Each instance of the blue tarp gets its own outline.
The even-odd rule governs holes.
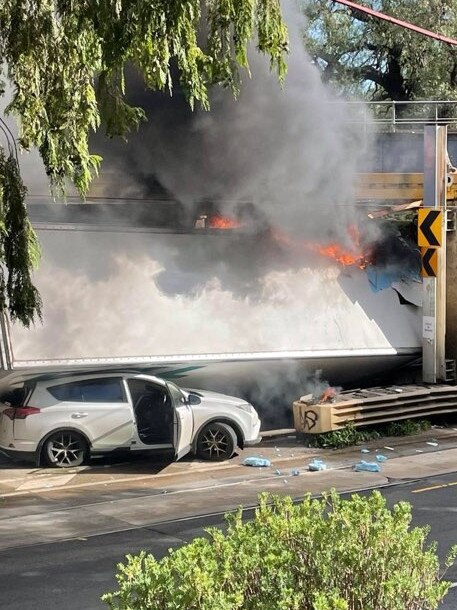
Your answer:
[[[256,457],[252,456],[254,457],[249,457],[245,459],[243,463],[245,466],[258,467],[268,467],[272,464],[271,463],[269,459],[261,457]]]
[[[402,267],[398,265],[383,267],[378,267],[374,265],[369,265],[366,269],[366,271],[370,286],[373,292],[378,292],[384,289],[391,287],[394,283],[402,281],[421,281],[420,274],[420,270],[414,268]]]
[[[381,469],[379,464],[375,462],[370,462],[360,461],[362,462],[357,463],[354,468],[357,472],[361,471],[376,472],[380,472]]]

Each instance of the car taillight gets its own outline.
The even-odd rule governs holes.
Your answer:
[[[26,407],[11,407],[4,410],[3,414],[12,420],[17,419],[24,419],[30,415],[40,413],[40,408],[32,407],[28,406]]]

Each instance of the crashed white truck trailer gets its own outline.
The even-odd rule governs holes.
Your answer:
[[[43,321],[26,330],[18,325],[3,325],[2,352],[3,384],[35,372],[50,374],[89,369],[132,368],[147,370],[176,380],[185,387],[199,387],[249,395],[259,406],[289,392],[291,397],[322,379],[335,384],[346,384],[415,360],[421,353],[421,283],[399,280],[377,293],[370,286],[366,271],[355,267],[342,267],[331,261],[298,257],[267,249],[261,240],[235,232],[223,231],[117,230],[65,225],[44,228],[36,223],[44,255],[35,279],[43,299]]]

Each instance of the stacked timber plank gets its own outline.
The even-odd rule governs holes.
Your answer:
[[[295,427],[298,432],[311,434],[331,431],[341,429],[350,421],[355,426],[376,425],[398,420],[420,418],[457,411],[457,385],[406,385],[404,386],[378,387],[345,392],[336,395],[331,401],[316,403],[306,397],[302,400],[295,401],[293,405]]]

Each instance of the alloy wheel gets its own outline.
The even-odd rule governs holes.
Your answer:
[[[202,452],[208,454],[209,458],[217,457],[219,458],[226,454],[229,443],[227,436],[223,431],[218,428],[209,428],[202,437],[201,442],[201,448]]]
[[[70,432],[64,432],[53,435],[47,442],[47,456],[50,463],[62,467],[79,466],[84,460],[86,449],[85,444],[80,435]]]

